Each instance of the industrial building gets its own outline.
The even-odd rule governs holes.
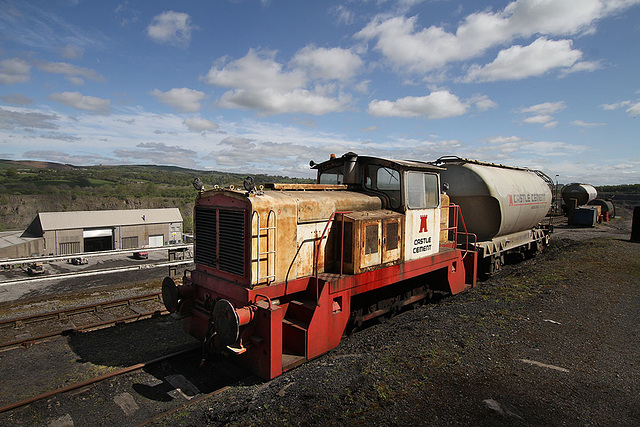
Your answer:
[[[156,247],[172,244],[182,243],[182,217],[178,208],[161,209],[112,210],[96,211],[50,212],[38,213],[24,232],[4,233],[0,238],[0,259],[53,255],[57,256],[88,252]]]

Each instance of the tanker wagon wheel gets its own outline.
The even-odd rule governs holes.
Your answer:
[[[526,260],[530,259],[536,256],[540,251],[540,243],[538,242],[531,242],[528,248],[524,251],[524,255],[525,259]]]
[[[495,273],[501,269],[504,264],[504,254],[496,254],[491,257],[491,261],[492,265],[491,266],[491,274]]]

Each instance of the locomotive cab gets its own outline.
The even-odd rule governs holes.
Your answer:
[[[448,241],[448,229],[449,200],[446,194],[440,195],[440,172],[445,169],[426,162],[389,160],[372,157],[358,156],[353,153],[348,153],[340,158],[333,158],[326,162],[319,164],[312,163],[312,167],[318,169],[318,184],[342,184],[353,190],[381,198],[383,208],[402,214],[403,232],[401,232],[403,243],[402,259],[406,261],[421,258],[439,252],[441,240]],[[365,242],[374,240],[365,236]],[[393,240],[389,235],[385,241]],[[381,237],[383,243],[386,239]]]

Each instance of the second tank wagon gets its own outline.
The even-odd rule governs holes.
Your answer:
[[[486,273],[491,273],[500,268],[504,261],[504,256],[514,252],[521,253],[534,253],[548,243],[548,229],[540,226],[549,212],[553,200],[552,191],[553,182],[548,176],[539,171],[478,161],[448,155],[437,160],[435,164],[444,168],[441,173],[441,179],[452,202],[460,206],[468,231],[477,237],[476,247],[479,253],[480,260],[484,261]]]

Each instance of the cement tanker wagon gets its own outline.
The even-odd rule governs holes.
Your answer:
[[[597,190],[592,185],[586,184],[573,183],[563,187],[561,191],[562,197],[564,202],[567,206],[571,204],[571,199],[577,199],[577,205],[580,206],[587,205],[591,201],[597,199]]]
[[[501,268],[505,261],[505,255],[514,254],[528,256],[533,255],[542,250],[549,242],[550,225],[541,225],[549,211],[552,201],[552,180],[542,172],[533,170],[489,163],[456,157],[446,156],[437,160],[435,164],[447,169],[441,173],[441,182],[448,184],[447,193],[454,204],[459,205],[468,231],[477,237],[475,244],[483,274],[490,274]]]

